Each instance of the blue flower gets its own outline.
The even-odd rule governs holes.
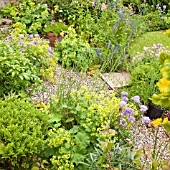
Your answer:
[[[50,47],[49,49],[48,47],[47,52],[52,53],[52,51]]]
[[[143,116],[142,118],[142,122],[148,124],[149,124],[151,120],[150,119],[149,117]]]
[[[120,93],[124,96],[127,96],[128,94],[128,92],[123,91]]]
[[[135,112],[134,109],[130,108],[125,108],[122,113],[122,115],[126,116],[129,115],[133,114]]]
[[[143,111],[144,112],[148,110],[147,106],[143,105],[140,106],[140,111]]]
[[[11,40],[13,39],[13,36],[8,36],[8,39]]]
[[[98,47],[96,50],[96,54],[100,55],[100,49]]]
[[[20,41],[19,40],[18,44],[22,44],[24,42]]]
[[[122,107],[126,105],[127,103],[125,101],[121,101],[120,103],[120,107]]]
[[[130,25],[133,26],[134,24],[133,20],[132,22],[131,20]]]
[[[34,41],[34,42],[32,43],[36,45],[40,43],[36,41]]]
[[[128,101],[128,98],[125,96],[124,97],[123,95],[122,100],[126,102]]]
[[[128,120],[134,122],[136,120],[135,117],[131,116],[130,117],[129,115]]]
[[[114,24],[113,26],[113,30],[116,31],[117,27],[117,24]]]
[[[111,44],[113,43],[109,42],[107,44],[106,42],[106,47],[109,47],[113,45]]]
[[[126,120],[124,118],[120,118],[120,125],[122,126],[126,126],[127,124]]]
[[[53,58],[53,54],[50,53],[49,56],[51,58]]]
[[[139,96],[135,96],[131,98],[133,99],[132,100],[137,103],[140,103],[140,97]]]

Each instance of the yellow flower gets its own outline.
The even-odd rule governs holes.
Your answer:
[[[150,123],[154,125],[154,126],[158,126],[166,123],[167,121],[168,123],[168,118],[163,118],[165,119],[159,118],[155,120]]]

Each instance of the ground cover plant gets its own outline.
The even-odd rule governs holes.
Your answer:
[[[154,104],[169,108],[169,47],[169,30],[157,32],[145,32],[169,28],[169,7],[166,0],[158,5],[158,1],[125,1],[114,0],[106,1],[102,0],[98,1],[82,0],[61,1],[47,0],[39,1],[29,0],[25,1],[21,0],[14,6],[9,5],[1,10],[2,16],[11,18],[14,23],[9,30],[8,35],[0,38],[0,127],[0,169],[9,170],[24,170],[28,169],[35,170],[68,170],[88,169],[95,170],[125,170],[148,169],[152,170],[161,169],[166,170],[169,164],[167,154],[169,145],[168,136],[160,137],[164,132],[166,136],[169,131],[169,116],[152,121],[145,115],[148,109],[148,100],[152,100]],[[113,91],[107,85],[103,86],[102,80],[93,78],[99,76],[104,72],[127,71],[131,74],[131,80],[129,86]],[[55,23],[66,25],[67,29],[58,29],[52,31],[61,34],[62,38],[55,41],[55,47],[51,48],[45,35],[44,30],[50,26],[55,29]],[[91,84],[81,85],[86,79],[95,81]],[[152,137],[152,144],[149,143]]]

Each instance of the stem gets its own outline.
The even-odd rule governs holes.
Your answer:
[[[154,143],[154,147],[152,155],[152,158],[156,159],[155,158],[156,149],[158,136],[159,129],[159,125],[158,128],[156,132]]]

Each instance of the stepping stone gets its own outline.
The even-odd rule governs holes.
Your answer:
[[[118,72],[115,72],[111,73],[101,73],[101,77],[110,87],[111,88],[114,90],[116,90],[118,88],[125,87],[123,86],[128,86],[130,79],[130,74],[126,72],[116,73]]]

